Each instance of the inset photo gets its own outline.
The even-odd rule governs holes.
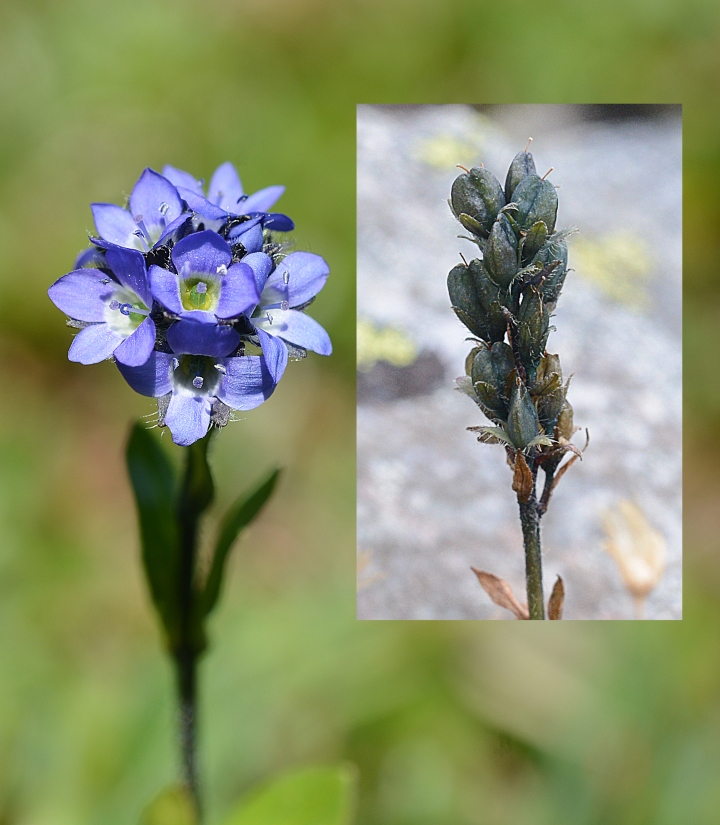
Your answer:
[[[680,105],[362,105],[358,107],[358,413],[358,515],[357,616],[366,620],[638,620],[682,619],[682,111]]]

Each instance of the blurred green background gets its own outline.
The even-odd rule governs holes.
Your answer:
[[[218,510],[276,461],[288,467],[280,492],[235,553],[230,584],[212,627],[214,646],[204,663],[201,754],[210,823],[259,779],[291,765],[349,759],[360,767],[359,822],[400,825],[555,823],[715,823],[719,803],[720,739],[719,465],[720,405],[720,198],[720,24],[715,0],[610,0],[602,4],[407,0],[334,3],[329,0],[118,1],[3,0],[0,10],[0,359],[3,377],[0,410],[0,824],[5,825],[124,825],[136,822],[141,806],[175,774],[172,684],[140,575],[133,509],[120,456],[131,420],[151,411],[151,403],[129,391],[111,363],[82,368],[65,360],[71,334],[45,295],[48,284],[69,270],[91,227],[90,201],[121,201],[145,166],[177,165],[207,178],[220,161],[235,161],[248,191],[279,182],[289,187],[279,205],[297,220],[297,246],[326,256],[333,276],[312,312],[330,331],[337,353],[292,365],[272,399],[226,430],[213,454],[220,492]],[[354,251],[355,102],[683,102],[685,127],[686,577],[683,622],[528,627],[497,623],[357,623],[354,618]]]

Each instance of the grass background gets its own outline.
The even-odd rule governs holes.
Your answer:
[[[248,192],[280,181],[289,187],[280,204],[297,221],[297,248],[319,252],[329,261],[333,276],[312,311],[332,335],[337,352],[293,365],[272,399],[224,433],[214,456],[222,506],[276,461],[288,468],[279,494],[235,553],[232,580],[211,629],[215,645],[205,662],[201,733],[210,823],[257,780],[288,765],[349,759],[361,768],[360,822],[402,825],[546,823],[715,823],[720,753],[719,559],[720,311],[720,190],[719,17],[714,0],[610,0],[603,4],[504,2],[276,0],[145,1],[4,0],[0,10],[0,817],[1,825],[118,825],[135,822],[142,806],[175,772],[170,670],[162,659],[138,564],[134,514],[121,459],[130,421],[151,411],[150,403],[129,391],[111,363],[82,368],[65,360],[70,334],[46,296],[47,285],[69,270],[91,227],[90,201],[121,201],[145,166],[177,165],[207,178],[224,159],[236,162]],[[682,102],[685,127],[685,587],[684,622],[523,627],[498,623],[357,623],[354,619],[354,245],[355,105],[359,102],[408,103],[477,102]]]

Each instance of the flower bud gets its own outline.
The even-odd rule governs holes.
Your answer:
[[[518,262],[517,255],[518,241],[510,223],[505,215],[501,215],[499,219],[493,224],[489,237],[485,245],[483,263],[488,273],[494,282],[504,289],[508,289],[518,270]]]
[[[505,197],[507,202],[511,202],[514,191],[521,180],[530,175],[536,175],[536,169],[533,157],[530,153],[524,152],[518,152],[514,158],[508,170],[505,185]]]
[[[475,167],[467,174],[462,174],[453,182],[450,202],[452,210],[458,219],[469,231],[483,239],[487,237],[500,209],[505,205],[505,198],[501,185],[495,176],[483,167]],[[464,220],[462,216],[467,216],[468,220]]]
[[[519,182],[513,193],[513,200],[517,205],[518,209],[514,213],[514,217],[520,227],[527,230],[538,221],[543,221],[546,225],[548,233],[552,234],[555,226],[558,204],[558,199],[554,185],[549,180],[543,180],[536,175],[529,175]]]
[[[514,446],[518,449],[524,449],[539,433],[539,423],[537,413],[529,393],[521,380],[517,377],[510,396],[507,426],[507,432]]]

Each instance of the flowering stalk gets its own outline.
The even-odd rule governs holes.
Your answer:
[[[132,191],[127,209],[113,204],[92,204],[97,233],[88,249],[79,255],[73,270],[50,286],[49,297],[78,331],[69,350],[69,359],[86,365],[112,359],[128,384],[140,394],[157,399],[157,425],[169,429],[173,442],[185,451],[182,478],[156,440],[142,424],[135,424],[127,445],[127,465],[137,504],[145,576],[176,674],[184,783],[199,823],[201,807],[196,751],[198,661],[207,648],[206,620],[218,601],[229,552],[240,533],[257,516],[276,486],[279,469],[238,499],[222,518],[208,565],[199,565],[199,523],[215,497],[208,453],[212,430],[226,427],[234,410],[251,410],[270,398],[289,361],[304,358],[309,350],[328,356],[333,349],[326,331],[304,312],[327,281],[329,269],[320,255],[291,251],[284,235],[295,227],[290,217],[268,211],[285,190],[277,185],[246,196],[235,168],[227,162],[215,171],[207,192],[191,174],[166,165],[162,175],[146,168]]]
[[[448,275],[448,288],[452,306],[460,321],[473,333],[473,347],[466,360],[466,375],[457,380],[458,388],[475,402],[493,426],[469,427],[482,443],[503,444],[513,475],[512,488],[517,497],[525,551],[528,616],[522,618],[545,619],[540,522],[558,480],[580,452],[569,442],[574,432],[572,407],[566,398],[569,380],[564,383],[558,356],[546,351],[551,315],[555,308],[567,273],[567,230],[555,230],[558,202],[554,184],[537,175],[532,155],[525,150],[514,157],[503,185],[483,166],[467,170],[454,181],[449,203],[453,213],[470,235],[463,236],[477,245],[483,257],[456,265]],[[506,589],[486,586],[488,578],[479,579],[496,603],[508,606]],[[538,469],[545,471],[545,487],[538,498]],[[562,610],[557,588],[551,601],[555,615]],[[565,453],[575,453],[570,461],[558,470]]]

